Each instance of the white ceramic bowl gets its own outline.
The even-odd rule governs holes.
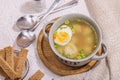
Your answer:
[[[81,66],[82,66],[88,63],[89,61],[94,60],[99,60],[106,57],[107,53],[107,48],[105,44],[106,43],[103,43],[102,39],[102,35],[100,27],[94,20],[84,15],[80,14],[69,14],[67,15],[66,15],[60,18],[56,21],[54,22],[50,30],[49,35],[47,35],[45,31],[46,27],[46,25],[50,24],[48,23],[46,24],[43,29],[43,33],[46,38],[49,42],[50,46],[54,53],[60,61],[67,65],[75,67],[78,66],[76,67]],[[66,58],[59,54],[59,52],[54,48],[53,35],[54,31],[62,24],[63,24],[65,20],[76,19],[77,18],[81,18],[89,22],[89,24],[90,22],[92,26],[95,30],[97,34],[98,39],[98,43],[96,48],[92,53],[92,54],[85,58],[84,59],[76,60]],[[97,56],[96,54],[101,46],[103,47],[102,55],[101,56]]]

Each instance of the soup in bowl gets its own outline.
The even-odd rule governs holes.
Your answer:
[[[50,30],[49,35],[47,35],[45,31],[45,26],[43,30],[44,35],[49,42],[51,48],[59,60],[60,60],[64,63],[70,66],[82,66],[86,64],[90,61],[94,59],[97,60],[104,58],[107,55],[106,50],[107,48],[105,44],[103,43],[102,38],[102,34],[100,28],[96,22],[92,19],[86,16],[79,14],[69,14],[62,17],[55,22],[53,24]],[[101,56],[97,56],[96,54],[99,49],[101,46],[101,44],[104,50]]]
[[[91,54],[95,49],[98,42],[98,38],[96,34],[96,30],[95,32],[94,28],[92,28],[92,25],[85,20],[80,18],[75,18],[77,19],[65,20],[64,23],[59,26],[58,29],[56,29],[53,35],[54,47],[56,48],[60,55],[62,55],[62,56],[70,59],[74,59],[77,60],[85,58]]]

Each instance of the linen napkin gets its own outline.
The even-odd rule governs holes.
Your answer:
[[[54,79],[57,80],[120,80],[120,44],[119,46],[120,42],[120,0],[85,0],[87,7],[91,16],[100,26],[102,30],[103,36],[103,41],[107,44],[108,50],[108,54],[106,58],[101,60],[95,67],[87,72],[80,74],[72,75],[63,77],[59,79]]]

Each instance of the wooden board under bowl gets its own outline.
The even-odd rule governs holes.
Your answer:
[[[39,34],[37,44],[37,49],[39,57],[47,68],[53,72],[59,75],[66,76],[64,75],[69,75],[82,73],[87,71],[94,67],[94,66],[97,62],[97,60],[92,60],[87,64],[81,67],[78,67],[74,68],[76,67],[71,67],[64,64],[57,59],[50,47],[49,43],[48,42],[43,35],[43,34],[42,30]],[[47,24],[46,31],[48,34],[50,29],[52,25],[52,24],[49,24],[48,26]],[[101,47],[97,53],[99,55],[101,55],[102,48]],[[59,19],[57,18],[55,19],[53,20],[55,20]]]

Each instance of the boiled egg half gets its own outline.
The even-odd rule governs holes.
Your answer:
[[[63,46],[69,43],[71,39],[72,36],[72,32],[71,28],[67,25],[61,25],[54,33],[53,38],[55,43],[59,45]]]

